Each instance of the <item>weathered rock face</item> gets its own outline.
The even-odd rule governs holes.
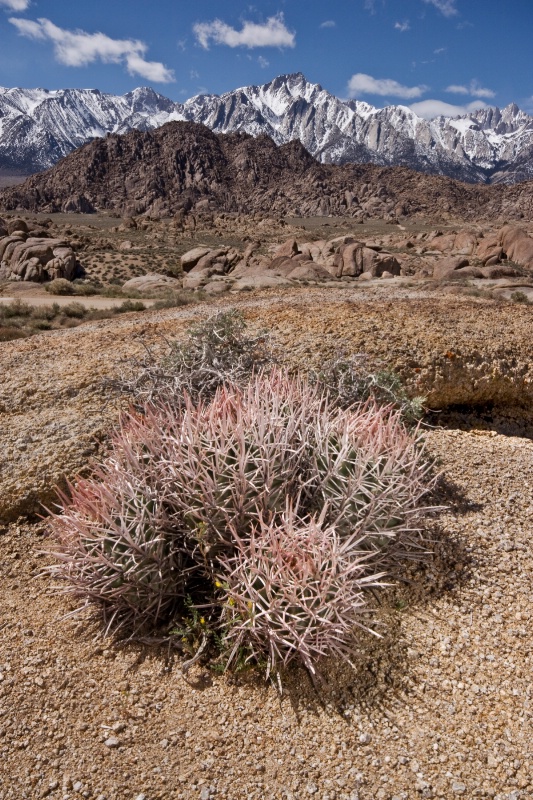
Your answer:
[[[500,242],[503,249],[509,259],[514,261],[529,270],[533,270],[533,238],[529,237],[526,231],[516,226],[505,226],[500,232]]]
[[[449,277],[454,273],[461,272],[470,265],[468,259],[461,257],[451,257],[443,259],[436,264],[434,268],[433,275],[434,279],[440,279]]]
[[[203,214],[214,211],[285,214],[296,216],[348,215],[359,223],[368,218],[394,221],[400,218],[421,218],[474,220],[517,219],[533,216],[533,181],[509,186],[485,186],[464,184],[450,178],[427,175],[401,167],[384,167],[368,164],[319,164],[297,140],[278,147],[266,134],[254,138],[244,133],[214,134],[205,126],[190,122],[171,122],[154,131],[116,134],[92,142],[76,150],[47,172],[33,176],[22,184],[5,190],[0,197],[0,204],[9,211],[20,208],[32,211],[76,211],[113,210],[127,216],[142,214],[174,218],[176,227],[183,226],[190,210]],[[474,241],[467,234],[460,243],[460,253],[470,254]]]
[[[29,233],[25,220],[10,220],[6,222],[0,219],[0,230],[4,228],[11,233],[0,238],[0,280],[28,281],[41,282],[61,278],[73,280],[76,274],[77,260],[72,248],[67,241],[40,236],[34,236]]]

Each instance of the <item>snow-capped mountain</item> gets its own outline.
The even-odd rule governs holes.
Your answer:
[[[471,182],[513,182],[533,178],[533,118],[513,104],[504,109],[488,108],[457,118],[439,117],[430,121],[420,118],[406,106],[391,106],[379,109],[358,100],[343,101],[298,73],[279,77],[261,86],[250,86],[220,95],[198,95],[182,104],[171,101],[149,88],[140,88],[121,96],[105,94],[97,90],[0,89],[0,169],[4,172],[30,173],[48,168],[77,147],[92,139],[111,133],[124,133],[133,129],[150,130],[172,120],[187,120],[202,123],[217,133],[244,131],[253,135],[267,134],[279,145],[297,138],[315,158],[325,163],[369,162],[384,165],[400,165],[435,174],[441,174]]]

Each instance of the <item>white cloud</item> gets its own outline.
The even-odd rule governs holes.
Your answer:
[[[148,48],[142,41],[113,39],[102,33],[91,34],[81,30],[71,31],[60,28],[46,18],[41,18],[35,21],[10,17],[9,22],[17,28],[19,34],[27,38],[52,41],[56,60],[67,66],[79,67],[84,66],[99,60],[105,63],[123,63],[131,75],[137,75],[157,83],[167,83],[175,80],[174,73],[159,62],[146,61],[144,57]]]
[[[22,12],[27,10],[30,5],[30,0],[0,0],[0,6],[5,7],[12,11],[18,12]]]
[[[447,51],[447,47],[441,47],[436,49],[432,52],[436,55],[439,55]]]
[[[409,30],[410,30],[410,24],[408,20],[407,20],[403,22],[397,22],[394,24],[394,28],[399,31],[401,32],[405,32]]]
[[[487,107],[487,104],[478,100],[463,106],[459,105],[450,104],[443,101],[428,99],[410,105],[411,110],[419,116],[425,119],[432,119],[438,116],[454,117],[466,115],[480,109]]]
[[[268,67],[270,62],[267,59],[260,55],[258,58],[258,62],[261,67],[262,68],[266,68]]]
[[[267,19],[266,23],[260,24],[247,21],[243,23],[242,29],[238,31],[219,19],[204,23],[197,23],[192,27],[199,43],[204,49],[208,49],[210,41],[216,44],[222,44],[233,48],[238,47],[254,48],[259,47],[295,47],[295,34],[287,29],[282,12]]]
[[[472,96],[475,97],[491,98],[495,97],[495,92],[490,89],[482,87],[477,80],[473,79],[468,85],[450,85],[445,90],[445,92]]]
[[[365,10],[369,11],[370,13],[374,14],[376,10],[375,8],[376,2],[376,0],[365,0],[364,5]]]
[[[321,23],[319,27],[322,28],[332,28],[336,27],[336,22],[333,20],[325,20],[325,21]]]
[[[356,73],[350,79],[348,85],[348,89],[352,97],[363,94],[371,94],[383,96],[391,96],[409,99],[420,97],[429,88],[424,85],[411,87],[407,87],[392,79],[377,79],[369,75],[361,73]]]
[[[422,0],[427,4],[432,5],[446,17],[451,17],[456,15],[459,13],[456,7],[456,0]]]

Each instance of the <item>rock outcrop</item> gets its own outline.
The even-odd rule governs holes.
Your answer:
[[[48,237],[46,230],[30,231],[26,222],[20,219],[0,220],[0,280],[43,282],[59,278],[74,280],[77,268],[77,260],[71,245],[65,240]]]
[[[108,210],[127,216],[146,214],[156,217],[173,217],[177,228],[183,227],[189,214],[207,215],[216,212],[266,213],[278,215],[307,216],[342,215],[361,223],[368,219],[380,219],[390,222],[412,218],[443,220],[519,220],[533,217],[533,181],[507,186],[470,185],[445,177],[427,175],[401,167],[382,167],[369,164],[319,164],[297,140],[278,147],[266,134],[254,138],[244,133],[214,134],[205,126],[190,122],[171,122],[154,131],[137,131],[96,140],[76,150],[48,171],[31,177],[22,184],[5,190],[0,197],[0,203],[5,209],[56,212],[66,208]],[[469,250],[470,243],[466,237],[461,250]]]

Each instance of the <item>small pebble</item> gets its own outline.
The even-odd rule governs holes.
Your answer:
[[[119,747],[121,742],[118,738],[114,737],[108,737],[110,738],[106,739],[104,743],[106,747],[111,748],[111,749]]]
[[[111,730],[112,728],[113,732],[118,733],[123,732],[126,728],[126,724],[122,722],[117,722],[113,724]]]

